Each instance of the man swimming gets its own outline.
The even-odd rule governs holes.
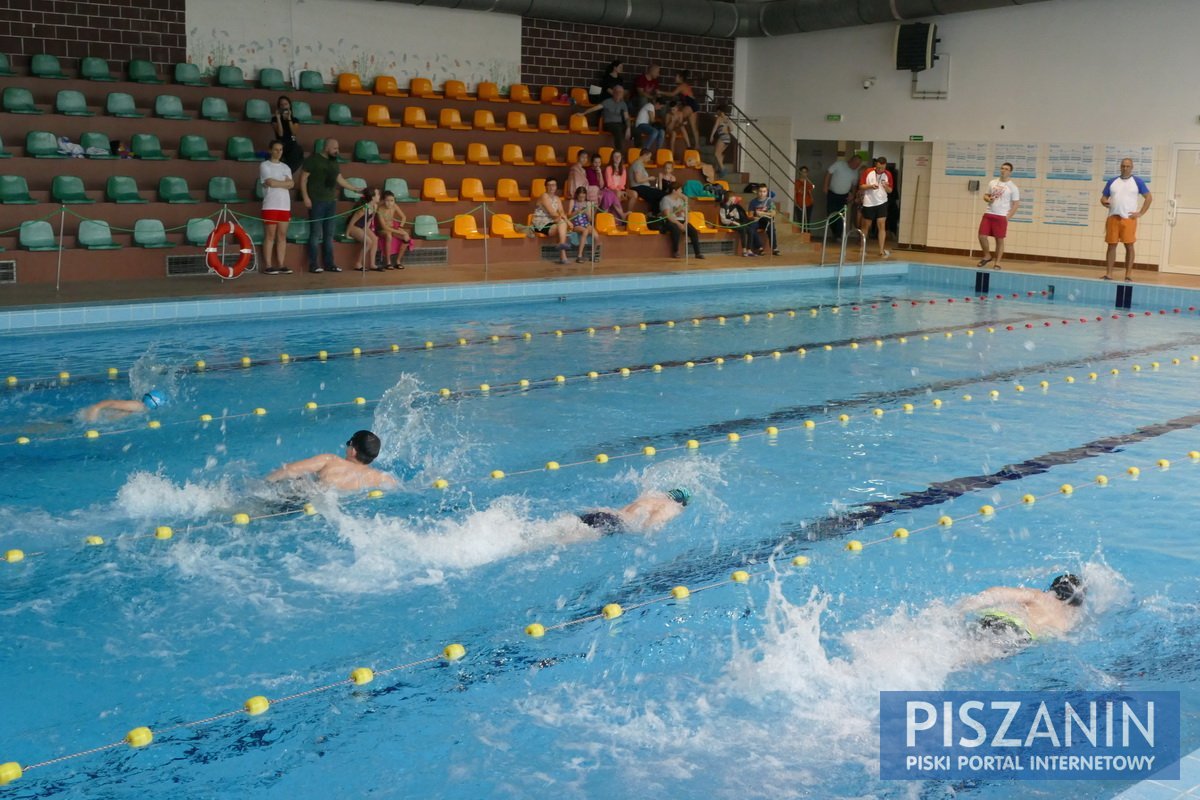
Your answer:
[[[351,491],[375,488],[393,488],[399,484],[395,478],[379,470],[367,466],[377,457],[381,447],[380,438],[370,431],[358,430],[346,443],[345,455],[323,454],[287,464],[265,476],[268,483],[301,478],[311,475],[323,486],[341,491]]]
[[[166,406],[168,400],[165,394],[157,388],[148,392],[139,400],[104,400],[80,410],[80,416],[84,421],[93,422],[103,417],[110,419],[119,419],[130,415],[143,413]]]
[[[598,509],[577,515],[578,520],[588,527],[597,531],[602,535],[610,535],[618,533],[648,533],[658,530],[681,513],[691,500],[691,492],[684,488],[676,488],[666,492],[650,492],[642,495],[621,509]]]
[[[1009,637],[1020,643],[1029,643],[1042,638],[1050,638],[1065,635],[1080,622],[1086,590],[1083,581],[1076,575],[1068,573],[1057,576],[1045,591],[1021,587],[992,587],[959,602],[958,608],[964,612],[977,614],[976,620],[980,631]]]

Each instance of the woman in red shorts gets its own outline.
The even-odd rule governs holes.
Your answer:
[[[286,236],[290,220],[291,192],[294,185],[291,169],[282,160],[284,145],[280,140],[273,140],[269,147],[269,159],[260,164],[260,179],[263,189],[262,217],[265,230],[263,250],[264,264],[263,274],[272,275],[291,274],[292,270],[284,266],[287,240]]]

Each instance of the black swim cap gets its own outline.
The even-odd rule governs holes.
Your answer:
[[[353,434],[346,444],[356,450],[356,460],[365,465],[370,464],[377,457],[381,448],[381,442],[378,436],[368,430],[359,430]]]
[[[1054,592],[1058,599],[1072,606],[1082,605],[1086,592],[1081,579],[1074,574],[1066,573],[1055,578],[1050,585],[1048,591]]]

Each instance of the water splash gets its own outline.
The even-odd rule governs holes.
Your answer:
[[[140,519],[153,518],[195,518],[230,508],[237,495],[228,476],[211,483],[194,483],[188,480],[178,485],[162,474],[139,471],[131,474],[125,483],[118,491],[115,503],[118,509],[126,515]]]

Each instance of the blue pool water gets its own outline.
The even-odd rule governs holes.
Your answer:
[[[975,298],[904,280],[878,280],[841,295],[824,283],[493,304],[6,337],[0,373],[21,379],[0,393],[0,457],[5,461],[0,551],[24,550],[25,560],[0,564],[1,760],[36,766],[3,790],[6,796],[413,797],[645,796],[798,797],[1112,797],[1125,783],[911,784],[878,780],[878,692],[885,689],[1169,689],[1182,691],[1184,752],[1200,744],[1197,647],[1200,544],[1193,534],[1195,463],[1200,332],[1194,313],[1133,315],[1036,296]],[[989,658],[964,639],[953,602],[994,584],[1040,586],[1067,569],[1089,578],[1087,621],[1076,633],[1006,658]],[[260,479],[283,462],[340,449],[351,432],[367,427],[385,440],[380,462],[403,486],[377,500],[305,489],[286,496]],[[696,495],[684,514],[655,534],[572,539],[560,517],[679,485]],[[105,398],[136,396],[163,387],[172,403],[152,416],[88,426],[72,417],[76,409]],[[153,745],[86,753],[144,725],[156,731]],[[189,724],[238,709],[254,694],[278,701],[264,714]],[[363,686],[335,685],[364,665],[382,674]],[[595,618],[607,603],[625,606],[619,619]],[[438,657],[453,642],[467,650],[459,661]],[[687,601],[665,600],[675,585],[693,589]],[[538,639],[523,632],[534,621],[552,629]],[[319,514],[292,513],[307,499]]]

